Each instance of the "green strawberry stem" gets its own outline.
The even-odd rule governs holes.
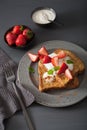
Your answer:
[[[22,31],[26,28],[22,25],[20,27],[21,32]]]
[[[28,33],[27,33],[30,38],[33,37],[33,32],[29,30]]]

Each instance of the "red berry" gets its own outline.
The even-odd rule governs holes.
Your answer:
[[[16,42],[16,46],[24,46],[26,43],[27,42],[25,38],[22,34],[19,34],[17,38],[15,44]]]
[[[13,32],[14,34],[18,34],[17,35],[22,33],[24,28],[22,25],[18,25],[14,26],[12,33]]]
[[[51,61],[54,66],[58,66],[59,65],[58,62],[59,64],[58,57],[59,56],[54,56],[51,60]]]
[[[39,58],[37,54],[35,54],[28,52],[28,55],[32,62],[36,62]]]
[[[10,32],[6,34],[6,39],[7,43],[11,46],[11,45],[15,44],[15,43],[17,36],[18,35],[16,35],[11,32]]]
[[[65,72],[66,77],[71,80],[73,78],[71,73],[69,69],[66,69]]]
[[[64,73],[67,68],[68,68],[67,64],[63,63],[62,64],[58,72],[58,74]]]
[[[29,40],[33,37],[33,32],[29,29],[27,28],[23,30],[23,34],[26,39]]]
[[[43,55],[48,55],[48,51],[47,50],[45,47],[41,47],[38,52],[38,54]]]
[[[66,55],[66,54],[62,49],[58,54],[58,58],[60,59],[65,57]]]
[[[43,63],[45,64],[46,63],[50,63],[51,62],[51,58],[50,57],[45,55],[42,59]]]
[[[42,60],[43,59],[45,55],[42,55],[38,54],[39,59]]]

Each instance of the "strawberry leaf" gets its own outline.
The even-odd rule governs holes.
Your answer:
[[[21,32],[22,31],[23,31],[25,27],[22,25],[20,27]]]
[[[66,64],[73,64],[73,62],[74,61],[70,60],[65,61],[68,63]]]
[[[60,68],[60,66],[57,66],[53,68],[48,71],[49,76],[51,74],[53,74],[53,72],[59,70]]]
[[[33,67],[30,67],[28,68],[30,73],[34,73],[35,71]]]
[[[33,37],[33,32],[29,30],[27,34],[31,37],[29,38]]]
[[[56,71],[60,69],[60,66],[55,66],[54,69]]]
[[[54,70],[52,69],[51,68],[48,72],[49,75],[53,74]]]

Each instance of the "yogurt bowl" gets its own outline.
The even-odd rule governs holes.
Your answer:
[[[56,13],[54,9],[45,7],[38,7],[40,8],[36,8],[32,13],[31,16],[34,23],[41,25],[46,25],[52,23],[56,18]]]

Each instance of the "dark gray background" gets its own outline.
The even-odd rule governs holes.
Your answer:
[[[0,47],[4,49],[8,54],[11,57],[18,63],[21,58],[28,50],[30,48],[27,48],[27,50],[18,50],[8,47],[4,41],[4,34],[7,29],[12,26],[16,24],[21,24],[28,25],[34,31],[36,35],[34,40],[34,44],[39,44],[46,41],[51,40],[60,40],[69,41],[74,43],[80,46],[86,50],[87,50],[87,4],[86,0],[35,0],[0,0]],[[28,109],[29,112],[31,116],[31,118],[35,126],[36,130],[83,130],[87,130],[87,99],[86,99],[81,102],[73,106],[68,107],[64,108],[52,108],[43,106],[36,103],[33,103]],[[64,25],[65,26],[60,26],[53,24],[47,27],[42,27],[37,25],[32,22],[31,17],[31,12],[36,8],[40,6],[47,7],[51,7],[55,10],[57,14],[57,18],[56,21],[60,20]],[[19,112],[15,113],[15,115],[5,121],[6,130],[28,130],[22,114],[20,110]]]

